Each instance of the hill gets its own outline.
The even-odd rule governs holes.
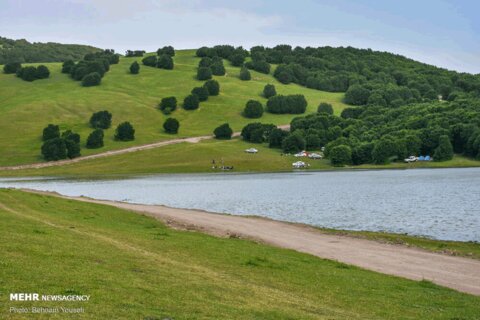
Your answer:
[[[85,45],[52,43],[54,42],[42,43],[39,42],[31,43],[24,39],[15,40],[2,37],[0,37],[0,64],[4,64],[14,62],[26,63],[49,62],[60,62],[68,60],[79,60],[89,53],[99,52],[101,49]]]

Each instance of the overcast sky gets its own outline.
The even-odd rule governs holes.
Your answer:
[[[152,51],[163,45],[172,45],[176,48],[197,48],[204,45],[226,44],[241,45],[247,48],[260,44],[268,46],[284,43],[303,46],[349,46],[379,50],[402,54],[411,58],[446,68],[480,74],[480,1],[472,0],[354,0],[297,0],[293,1],[257,0],[224,1],[212,0],[195,0],[191,1],[175,0],[0,0],[0,36],[17,39],[22,38],[32,41],[88,44],[103,48],[112,48],[122,53],[127,49],[141,49]]]

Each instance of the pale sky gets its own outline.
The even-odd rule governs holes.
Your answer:
[[[273,46],[277,44],[287,44],[305,46],[350,46],[398,53],[420,61],[454,70],[480,74],[480,1],[420,0],[349,0],[301,0],[291,1],[257,0],[226,1],[210,0],[177,1],[167,0],[0,0],[0,36],[17,39],[22,38],[32,41],[88,44],[103,48],[112,48],[121,53],[128,49],[152,51],[165,45],[172,45],[176,48],[195,48],[220,44],[242,45],[246,48],[256,45]]]

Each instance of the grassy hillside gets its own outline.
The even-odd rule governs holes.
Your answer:
[[[51,78],[28,83],[12,75],[0,74],[0,126],[2,130],[0,137],[0,147],[2,154],[0,165],[12,165],[42,161],[40,156],[41,136],[42,129],[49,123],[59,124],[62,129],[71,129],[81,134],[82,146],[91,130],[88,125],[88,120],[93,112],[106,109],[113,113],[113,125],[105,134],[105,147],[94,151],[86,149],[81,150],[83,155],[171,138],[173,136],[163,133],[162,125],[166,117],[156,107],[163,97],[176,96],[180,103],[193,87],[202,85],[203,82],[195,79],[196,69],[199,59],[194,56],[194,50],[176,52],[174,70],[166,70],[142,66],[139,76],[128,74],[128,68],[132,62],[142,58],[121,58],[119,65],[112,65],[110,71],[103,77],[101,86],[86,88],[70,79],[68,75],[60,73],[61,63],[46,63],[51,72]],[[252,81],[241,81],[238,77],[240,68],[230,67],[226,61],[227,75],[222,77],[215,77],[221,84],[221,94],[202,103],[200,109],[193,111],[177,110],[171,115],[180,121],[181,127],[178,136],[190,136],[210,134],[215,127],[228,121],[236,132],[252,120],[242,118],[241,113],[247,100],[252,99],[266,100],[260,95],[265,84],[271,83],[275,84],[280,94],[304,94],[309,103],[308,112],[314,112],[321,101],[332,103],[338,114],[344,107],[341,93],[329,93],[306,88],[296,85],[282,85],[271,76],[252,72]],[[136,140],[131,142],[113,142],[113,136],[116,125],[124,121],[130,121],[136,129]],[[260,121],[281,124],[289,123],[292,116],[265,114]]]
[[[442,288],[425,281],[417,282],[380,274],[295,252],[271,247],[237,239],[220,239],[194,232],[176,231],[151,218],[106,206],[84,203],[10,190],[0,190],[0,242],[2,257],[0,264],[0,282],[1,318],[20,318],[8,313],[9,302],[5,301],[9,292],[38,292],[42,294],[91,294],[91,300],[86,303],[42,303],[43,307],[56,306],[85,307],[84,319],[160,319],[167,317],[178,319],[450,319],[475,319],[480,312],[480,298]],[[32,306],[36,303],[23,302],[21,306]],[[50,317],[65,319],[65,314]]]

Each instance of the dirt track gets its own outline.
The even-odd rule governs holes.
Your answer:
[[[429,280],[437,284],[471,294],[480,295],[480,261],[472,259],[433,253],[418,249],[397,245],[391,245],[368,240],[336,235],[325,234],[311,227],[254,217],[246,217],[211,213],[198,210],[177,209],[161,206],[132,204],[120,202],[96,200],[80,197],[65,197],[50,193],[27,190],[33,192],[52,195],[87,202],[103,204],[129,210],[151,216],[161,220],[173,227],[182,229],[195,230],[218,236],[229,236],[245,238],[314,255],[326,259],[330,259],[386,274],[398,276],[414,280]]]

